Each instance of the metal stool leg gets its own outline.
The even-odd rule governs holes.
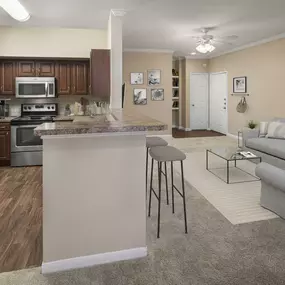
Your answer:
[[[167,166],[165,161],[164,165],[165,171],[165,176],[166,190],[167,204],[168,206],[169,204],[169,198],[168,185],[168,181],[167,170]]]
[[[181,169],[182,185],[183,199],[184,215],[185,227],[185,231],[186,235],[188,231],[187,228],[187,222],[186,207],[186,202],[185,191],[184,176],[183,165],[183,161],[181,161]]]
[[[173,163],[171,160],[171,184],[172,198],[172,213],[174,213],[174,189],[173,174]]]
[[[147,194],[147,190],[148,176],[148,160],[149,152],[148,154],[149,149],[147,146],[146,151],[146,192]]]
[[[152,157],[151,166],[151,178],[150,182],[149,197],[149,204],[148,215],[150,218],[151,210],[151,204],[152,190],[153,174],[153,168],[154,160]]]
[[[160,236],[160,218],[161,202],[161,174],[162,168],[161,170],[162,165],[162,162],[158,162],[158,179],[159,185],[158,202],[158,213],[157,230],[157,238],[161,237]]]

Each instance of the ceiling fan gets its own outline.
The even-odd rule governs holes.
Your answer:
[[[206,53],[211,52],[215,50],[215,46],[212,44],[216,42],[218,43],[233,44],[230,42],[223,41],[223,39],[228,40],[235,40],[239,37],[235,35],[220,37],[215,37],[212,35],[208,34],[209,31],[215,29],[213,28],[203,28],[199,30],[204,34],[200,36],[192,36],[192,38],[197,40],[197,43],[196,50],[201,53]]]

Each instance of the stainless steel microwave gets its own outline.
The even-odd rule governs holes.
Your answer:
[[[55,84],[55,78],[53,77],[16,77],[16,97],[19,98],[52,98],[56,97]]]

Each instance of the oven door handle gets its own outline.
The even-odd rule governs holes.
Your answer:
[[[49,83],[45,82],[45,94],[47,98],[48,96],[48,84]]]
[[[11,126],[18,129],[19,128],[35,128],[39,126],[40,124],[36,125],[27,125],[15,126]]]

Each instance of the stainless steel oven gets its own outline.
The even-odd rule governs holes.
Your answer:
[[[34,129],[42,123],[42,122],[30,125],[11,125],[11,165],[14,166],[40,165],[42,165],[42,139],[38,136],[34,136]]]
[[[16,97],[19,98],[52,98],[56,97],[55,82],[55,78],[53,77],[16,77]]]
[[[16,118],[11,120],[11,166],[23,166],[38,165],[42,165],[42,139],[38,136],[34,136],[34,129],[38,126],[46,122],[53,122],[53,117],[57,115],[57,104],[53,103],[45,103],[41,104],[21,104],[21,117]]]

